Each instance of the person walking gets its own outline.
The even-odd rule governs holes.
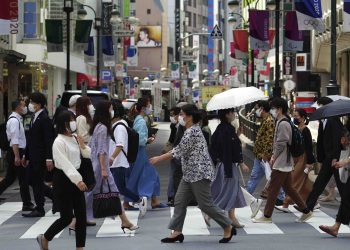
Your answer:
[[[151,164],[156,164],[162,161],[174,158],[181,159],[182,165],[183,177],[181,181],[175,197],[175,209],[168,228],[172,231],[171,235],[161,240],[162,243],[166,243],[183,242],[184,236],[182,233],[187,207],[191,200],[196,199],[201,210],[217,222],[224,230],[224,237],[218,242],[223,243],[228,243],[236,233],[236,229],[232,226],[232,222],[219,207],[213,203],[210,186],[215,175],[214,171],[214,167],[210,158],[206,141],[198,124],[201,119],[201,113],[195,105],[191,104],[187,104],[182,107],[179,119],[185,125],[186,129],[185,133],[179,145],[175,147],[172,151],[162,155],[150,159]]]
[[[211,192],[213,197],[214,203],[223,210],[227,211],[234,227],[239,228],[245,227],[241,225],[235,215],[235,208],[241,208],[247,206],[240,186],[239,175],[240,177],[238,167],[241,167],[243,171],[248,172],[249,168],[244,164],[243,160],[242,147],[241,142],[236,133],[235,129],[231,124],[235,117],[235,113],[234,109],[226,109],[224,110],[219,110],[218,112],[221,123],[219,124],[212,137],[212,144],[210,150],[211,159],[213,160],[216,165],[216,173],[214,181],[211,184]]]
[[[132,109],[134,119],[133,128],[139,135],[139,145],[137,157],[135,162],[130,169],[130,173],[127,184],[127,188],[137,195],[141,197],[151,198],[151,205],[152,209],[162,208],[166,208],[168,206],[159,202],[160,190],[160,183],[159,176],[156,170],[149,162],[148,156],[146,152],[146,144],[154,142],[154,137],[148,137],[148,131],[146,123],[144,118],[145,114],[149,108],[150,102],[145,98],[139,98],[133,110]]]
[[[83,138],[85,143],[89,144],[91,137],[89,133],[89,131],[92,125],[92,119],[95,111],[94,107],[91,102],[90,98],[85,96],[86,97],[80,97],[77,99],[76,106],[76,113],[77,119],[76,117],[77,127],[77,134]]]
[[[130,165],[127,158],[129,145],[128,138],[128,130],[127,132],[128,124],[123,118],[125,114],[125,110],[122,104],[113,103],[114,116],[112,122],[112,138],[110,142],[109,162],[112,175],[120,193],[124,196],[124,201],[123,206],[125,210],[131,210],[133,207],[129,205],[129,201],[134,203],[138,203],[139,208],[141,216],[144,216],[147,210],[147,198],[140,197],[127,188],[126,183],[128,178]]]
[[[311,133],[307,126],[308,122],[308,117],[306,111],[303,109],[299,109],[294,112],[294,117],[293,122],[299,129],[303,137],[305,148],[305,153],[298,158],[294,167],[294,171],[291,172],[294,187],[300,195],[305,202],[312,188],[312,182],[308,178],[308,174],[312,169],[315,162],[315,158],[313,154],[313,145]],[[275,208],[286,213],[290,212],[288,206],[294,202],[289,196],[286,196],[282,206],[275,206]]]
[[[274,136],[273,153],[271,157],[270,164],[272,168],[271,178],[268,193],[267,202],[262,217],[251,219],[255,223],[272,223],[272,215],[274,208],[276,198],[282,186],[286,193],[301,209],[302,215],[296,222],[304,222],[312,217],[312,211],[308,209],[305,203],[293,186],[292,174],[294,162],[288,146],[292,144],[292,127],[287,117],[288,105],[284,99],[280,98],[276,98],[271,101],[271,108],[270,113],[272,114],[273,118],[277,120]]]
[[[87,207],[87,221],[92,221],[94,217],[92,208],[93,206],[93,194],[100,192],[101,185],[103,185],[103,190],[108,190],[109,187],[112,192],[119,192],[114,180],[113,176],[109,167],[109,146],[111,131],[111,120],[114,115],[113,107],[111,102],[107,101],[102,101],[97,104],[95,114],[93,120],[93,124],[90,129],[91,140],[89,145],[91,148],[91,159],[94,171],[96,181],[96,185],[94,189],[86,196],[88,200],[86,201]],[[122,229],[128,229],[133,231],[139,228],[137,225],[133,225],[128,219],[124,210],[120,216],[119,216],[122,222]]]
[[[56,122],[56,127],[58,135],[53,144],[53,159],[55,162],[55,168],[53,180],[55,202],[59,209],[60,213],[60,218],[55,221],[47,230],[45,233],[37,236],[37,241],[41,250],[47,250],[50,241],[60,232],[71,223],[73,216],[73,212],[76,219],[75,231],[76,243],[76,249],[81,250],[85,247],[86,235],[86,212],[84,192],[87,190],[87,186],[83,181],[82,177],[78,171],[81,163],[81,156],[85,158],[90,158],[91,150],[84,142],[82,137],[74,135],[77,125],[72,113],[68,111],[63,111],[58,116]]]
[[[17,176],[19,183],[20,189],[20,193],[23,204],[22,209],[23,212],[30,211],[34,211],[34,205],[31,201],[31,197],[29,189],[28,178],[28,169],[24,164],[22,160],[25,156],[26,140],[22,115],[27,115],[27,108],[24,101],[19,99],[12,102],[12,114],[10,115],[6,124],[6,129],[7,139],[9,140],[10,144],[9,143],[10,148],[7,154],[6,161],[7,159],[7,168],[6,175],[4,179],[0,181],[0,195],[10,186],[14,183]]]
[[[45,177],[45,169],[49,172],[53,171],[54,166],[52,158],[52,147],[54,139],[54,131],[52,123],[45,109],[47,102],[45,97],[42,93],[36,92],[30,95],[30,102],[28,108],[33,114],[27,137],[27,144],[25,160],[25,164],[28,165],[29,177],[30,185],[32,186],[36,205],[35,210],[27,214],[21,214],[25,217],[41,217],[45,216],[44,206],[45,200],[44,196],[47,196],[52,199],[53,198],[52,189],[44,183]]]

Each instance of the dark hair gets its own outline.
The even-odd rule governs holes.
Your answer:
[[[91,101],[89,97],[83,96],[85,97],[80,97],[77,99],[76,106],[76,115],[77,117],[81,115],[83,115],[86,119],[87,122],[90,126],[91,128],[92,122],[92,118],[89,112],[88,107],[91,103]]]
[[[282,98],[276,97],[278,98],[274,98],[271,102],[270,107],[271,105],[271,109],[274,108],[281,108],[282,110],[283,115],[286,115],[288,111],[288,106],[287,101]]]
[[[39,92],[35,92],[31,94],[29,98],[31,101],[37,104],[40,104],[41,106],[41,108],[43,108],[47,105],[47,101],[45,96],[43,96],[45,95]]]
[[[305,119],[305,125],[308,125],[309,122],[307,112],[303,109],[298,109],[294,112],[296,112],[300,115],[299,116]]]
[[[202,118],[202,114],[194,104],[187,104],[181,107],[181,108],[183,112],[184,113],[188,116],[192,116],[193,122],[194,123],[196,124],[200,122]]]
[[[202,109],[198,110],[201,112],[202,118],[202,126],[204,127],[209,125],[208,115],[206,111],[207,110]]]
[[[114,114],[114,118],[120,118],[120,119],[124,118],[125,114],[125,110],[122,104],[120,103],[113,102],[112,106],[113,105]]]
[[[266,112],[269,112],[270,111],[270,107],[269,102],[264,100],[261,100],[257,102],[257,105],[260,109],[260,107],[264,109],[263,110]]]
[[[170,109],[171,110],[169,111],[174,113],[174,115],[179,115],[180,111],[181,113],[181,108],[179,107],[174,107]]]
[[[141,27],[143,28],[140,28],[139,32],[143,32],[149,36],[149,32],[150,33],[148,28],[144,27]]]
[[[70,121],[74,120],[74,116],[73,116],[72,112],[66,110],[62,110],[64,111],[61,111],[55,120],[55,126],[57,134],[65,134],[67,131],[67,126],[68,126]]]
[[[221,122],[227,122],[226,114],[227,114],[231,112],[235,112],[235,109],[233,108],[229,109],[218,110],[218,115]]]
[[[331,98],[327,97],[321,97],[317,100],[317,104],[326,105],[333,102],[333,100]]]
[[[19,99],[16,100],[11,103],[12,112],[13,111],[15,111],[19,106],[23,100]]]
[[[100,123],[101,123],[107,127],[107,131],[108,135],[110,135],[111,119],[109,109],[112,104],[110,101],[108,101],[102,100],[104,101],[100,101],[96,106],[95,114],[93,119],[93,123],[90,129],[90,135],[92,135],[96,126]]]

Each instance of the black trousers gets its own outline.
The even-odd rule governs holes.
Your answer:
[[[349,225],[350,223],[350,178],[348,178],[347,182],[344,186],[343,191],[342,189],[341,203],[338,212],[337,218],[337,222],[341,223],[345,225]]]
[[[46,162],[44,161],[42,162],[30,162],[28,167],[29,169],[29,177],[30,175],[29,182],[33,189],[35,204],[36,202],[36,209],[41,212],[44,212],[45,196],[51,199],[52,201],[53,197],[52,188],[51,188],[44,183],[46,172]]]
[[[307,207],[311,210],[313,210],[316,204],[319,197],[323,192],[332,176],[334,175],[335,180],[340,194],[342,197],[342,193],[344,188],[344,184],[340,181],[339,174],[339,170],[331,166],[331,160],[324,160],[320,171],[313,186],[313,188],[307,199],[306,203]],[[339,213],[337,216],[337,222],[339,218],[338,219]]]
[[[44,235],[47,240],[50,241],[60,232],[69,225],[74,217],[76,218],[75,234],[76,240],[76,247],[85,247],[86,237],[86,211],[85,198],[84,193],[79,190],[68,178],[63,171],[55,169],[53,177],[54,195],[54,201],[58,208],[60,212],[60,218],[53,223],[45,233]]]
[[[29,189],[28,178],[28,168],[27,168],[20,166],[15,166],[14,162],[15,156],[12,149],[10,149],[7,154],[6,158],[7,162],[7,169],[5,178],[0,182],[0,195],[10,186],[15,182],[16,178],[17,177],[18,177],[20,189],[20,193],[22,201],[24,206],[30,206],[32,205],[31,201],[31,197]],[[20,155],[21,159],[24,154],[24,150],[20,148]]]

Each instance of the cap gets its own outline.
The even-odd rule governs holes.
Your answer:
[[[77,99],[81,97],[81,95],[73,95],[69,100],[69,107],[71,107],[75,105],[77,101]]]

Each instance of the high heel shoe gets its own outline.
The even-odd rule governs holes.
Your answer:
[[[236,229],[237,228],[233,227],[232,226],[231,233],[230,237],[226,238],[225,237],[220,240],[219,243],[226,243],[230,242],[234,234],[235,236],[237,233]]]
[[[130,227],[125,226],[121,226],[121,228],[125,235],[125,232],[126,234],[125,229],[128,229],[130,231],[134,231],[140,228],[139,227],[138,225],[134,225],[132,226],[128,226]]]
[[[69,235],[71,235],[71,231],[75,232],[76,231],[75,228],[69,227]]]
[[[178,241],[181,243],[183,243],[184,239],[184,235],[182,234],[181,234],[177,235],[178,236],[172,238],[170,237],[165,238],[160,241],[163,243],[174,243]]]

